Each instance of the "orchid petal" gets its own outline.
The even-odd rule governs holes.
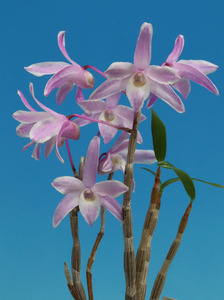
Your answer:
[[[177,112],[181,113],[185,111],[185,109],[183,103],[179,97],[172,89],[169,85],[160,84],[151,80],[150,83],[151,83],[150,88],[151,86],[151,92],[159,98],[160,98],[177,111]]]
[[[57,207],[54,214],[53,219],[53,226],[54,228],[58,226],[59,224],[71,210],[77,206],[78,206],[79,202],[79,197],[78,193],[69,193],[63,198]]]
[[[100,141],[99,137],[95,136],[90,142],[86,157],[83,169],[83,180],[82,180],[85,187],[90,188],[95,184],[96,180],[98,165],[98,159],[99,153]]]
[[[47,141],[46,142],[45,148],[44,151],[44,155],[46,159],[47,159],[47,158],[52,151],[55,145],[56,141],[56,137],[55,136],[53,137]]]
[[[108,80],[103,83],[91,94],[89,99],[103,99],[115,94],[122,91],[122,90],[126,88],[126,86],[128,79],[125,79],[121,80]]]
[[[68,93],[72,90],[74,86],[73,83],[67,82],[69,83],[63,84],[65,85],[60,86],[57,92],[56,97],[57,104],[59,105],[63,102],[64,102],[65,99]]]
[[[150,85],[148,77],[145,77],[145,84],[142,86],[136,86],[134,83],[134,76],[132,76],[128,81],[126,89],[126,93],[129,100],[135,112],[140,111],[146,98],[149,96],[150,90]]]
[[[177,62],[179,63],[175,63],[175,68],[180,76],[187,79],[191,80],[203,86],[215,94],[218,95],[219,93],[216,87],[208,77],[193,67],[189,65],[184,64]]]
[[[100,201],[102,206],[106,209],[112,214],[119,220],[122,221],[122,208],[120,204],[114,199],[107,196],[102,196],[104,197],[100,197]]]
[[[85,100],[81,101],[81,99],[78,103],[79,106],[88,114],[96,113],[100,113],[104,110],[106,109],[106,103],[102,100]]]
[[[27,124],[41,121],[46,119],[49,118],[49,114],[45,112],[27,111],[17,111],[13,114],[13,118],[20,122]]]
[[[129,142],[128,137],[129,137],[128,133],[123,131],[115,143],[110,149],[109,151],[112,155],[112,153],[117,153],[128,147]]]
[[[108,69],[104,72],[109,80],[115,80],[122,79],[126,78],[130,76],[135,72],[136,72],[136,68],[132,63],[126,62],[115,62],[110,65]]]
[[[39,160],[40,156],[41,146],[41,144],[36,144],[32,153],[31,157],[35,159],[35,160]]]
[[[31,94],[33,98],[40,107],[46,112],[58,117],[63,117],[63,116],[54,111],[47,107],[37,100],[37,98],[35,97],[33,85],[34,84],[30,83],[29,88]]]
[[[76,193],[80,195],[85,188],[81,180],[78,179],[70,176],[63,176],[61,177],[57,177],[51,184],[56,190],[62,194]]]
[[[60,137],[67,139],[71,139],[78,140],[80,136],[80,130],[77,124],[71,121],[67,120],[66,120],[63,125],[63,130],[61,130]]]
[[[16,132],[18,136],[23,137],[29,137],[30,131],[35,124],[36,123],[32,123],[26,124],[22,123],[18,125],[16,129]]]
[[[21,91],[18,90],[17,92],[21,99],[23,103],[29,110],[35,112],[33,111],[37,111],[36,110],[32,108],[24,96]]]
[[[172,84],[176,82],[180,78],[176,71],[173,68],[165,66],[159,67],[161,66],[149,66],[145,72],[149,78],[160,83],[165,84]]]
[[[118,129],[105,124],[99,123],[98,124],[100,132],[101,135],[103,139],[105,144],[110,142],[112,139],[116,134],[118,130]],[[111,124],[119,126],[120,124],[118,119],[115,114],[113,121],[110,121]],[[99,118],[99,120],[107,121],[106,120],[104,116],[104,112],[102,112]]]
[[[126,185],[119,181],[115,180],[110,180],[101,182],[95,184],[92,188],[100,197],[105,196],[105,195],[110,197],[115,198],[126,192],[128,189],[128,187]]]
[[[84,100],[85,99],[82,91],[82,88],[78,87],[77,86],[76,99],[76,100],[78,104],[80,100]]]
[[[134,116],[134,110],[129,107],[121,105],[120,105],[115,108],[116,114],[118,116],[123,120],[124,126],[130,129],[132,129]]]
[[[150,150],[136,150],[135,152],[134,159],[134,163],[143,164],[153,164],[157,161],[155,155],[154,151]],[[125,150],[120,153],[120,155],[125,159],[127,159],[127,150]]]
[[[152,26],[151,24],[145,22],[141,27],[137,43],[134,56],[134,65],[139,69],[145,69],[150,64],[151,58],[151,43],[153,31]]]
[[[173,87],[174,88],[178,91],[180,92],[184,99],[185,100],[186,100],[191,90],[191,85],[189,80],[184,78],[182,78],[174,84]]]
[[[114,109],[117,105],[119,101],[121,93],[121,92],[118,93],[113,95],[109,97],[107,97],[106,102],[106,104],[108,109]]]
[[[102,158],[102,161],[101,159],[99,163],[98,170],[99,174],[101,174],[102,175],[106,173],[110,173],[112,171],[113,165],[110,153],[108,152],[105,157]]]
[[[217,70],[218,66],[214,64],[204,60],[179,60],[178,63],[182,63],[186,65],[189,65],[196,69],[202,73],[206,75],[212,73]]]
[[[35,145],[36,143],[33,141],[30,142],[23,147],[22,151],[24,151],[31,146]]]
[[[157,96],[152,93],[151,93],[148,100],[146,107],[148,108],[152,107],[158,98]]]
[[[94,84],[94,79],[90,72],[84,70],[80,67],[79,69],[73,65],[65,68],[60,71],[50,78],[45,87],[44,94],[46,96],[48,96],[52,90],[59,87],[69,83],[75,85],[75,84],[80,87],[83,88],[92,88]]]
[[[64,62],[42,62],[44,63],[39,63],[33,64],[29,66],[24,68],[25,70],[34,75],[38,77],[45,75],[49,75],[54,74],[69,66],[69,64]]]
[[[62,123],[54,119],[47,119],[36,123],[32,128],[30,132],[30,139],[40,143],[43,143],[50,139],[52,137],[57,135],[62,125]]]
[[[58,34],[58,45],[61,51],[65,58],[69,61],[75,66],[80,67],[80,66],[71,59],[68,54],[65,48],[65,31],[60,31]]]
[[[84,193],[82,193],[80,197],[79,204],[79,209],[87,223],[91,226],[92,226],[94,222],[97,218],[100,212],[100,200],[98,196],[96,195],[94,200],[86,200],[84,196]]]
[[[181,54],[184,46],[184,39],[183,35],[178,35],[177,39],[176,39],[174,47],[172,51],[168,57],[167,56],[166,62],[170,64],[172,64],[176,62]]]

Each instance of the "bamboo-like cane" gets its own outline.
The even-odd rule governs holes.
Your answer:
[[[124,194],[122,211],[123,215],[123,225],[124,247],[124,269],[126,282],[126,286],[125,299],[128,300],[136,300],[136,268],[134,248],[133,241],[133,226],[132,219],[131,202],[131,198],[133,179],[133,167],[134,155],[136,146],[137,138],[138,127],[141,114],[140,111],[134,114],[133,129],[130,137],[128,149],[127,159],[126,168],[125,166],[124,184],[128,186],[129,190]]]
[[[67,282],[68,287],[73,298],[77,300],[86,300],[86,296],[85,291],[82,284],[80,275],[81,255],[81,251],[79,238],[78,221],[78,214],[79,208],[77,207],[70,212],[70,218],[71,230],[73,241],[72,256],[71,260],[72,270],[72,275],[73,281],[71,280],[71,276],[69,272],[69,270],[66,263],[64,264],[65,266],[65,275]],[[79,178],[81,181],[82,177],[82,174],[84,162],[84,158],[82,156],[79,168]],[[77,172],[75,173],[74,171],[74,175],[77,179]]]
[[[96,252],[100,243],[102,239],[104,234],[105,224],[105,211],[104,207],[101,207],[101,225],[100,230],[98,234],[95,242],[91,252],[90,256],[88,260],[86,272],[87,285],[88,291],[89,300],[93,300],[93,294],[92,279],[92,275],[91,270],[93,263],[95,259]],[[113,173],[110,173],[108,177],[108,180],[111,180],[113,176]]]
[[[151,242],[154,231],[157,223],[159,211],[161,194],[159,192],[159,188],[161,172],[160,167],[159,167],[156,173],[154,185],[152,190],[151,195],[150,205],[146,215],[142,233],[141,239],[137,253],[136,258],[136,267],[137,289],[137,300],[144,300],[145,298],[147,283],[147,277],[151,251]]]
[[[186,227],[188,220],[189,215],[191,211],[192,206],[192,202],[190,202],[181,220],[178,230],[177,234],[171,246],[164,262],[157,276],[151,293],[150,300],[159,300],[160,296],[166,280],[167,272],[171,263],[173,260],[180,245],[184,231]]]

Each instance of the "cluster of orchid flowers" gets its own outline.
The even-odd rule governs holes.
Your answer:
[[[17,134],[22,137],[29,138],[30,142],[24,146],[23,151],[29,147],[35,146],[31,156],[39,161],[41,145],[45,143],[44,155],[47,158],[55,146],[57,158],[62,162],[64,161],[60,154],[59,149],[69,139],[78,140],[80,136],[80,128],[94,122],[98,122],[99,134],[91,139],[84,163],[82,180],[68,176],[56,178],[52,183],[53,187],[65,196],[56,209],[53,219],[53,224],[55,228],[67,214],[74,208],[79,206],[80,211],[88,224],[92,225],[98,216],[102,205],[122,222],[122,207],[115,198],[127,191],[128,187],[118,180],[109,180],[96,183],[97,172],[102,175],[112,173],[118,170],[125,171],[130,133],[132,129],[134,117],[143,107],[147,98],[146,108],[152,107],[158,98],[164,101],[181,114],[185,110],[182,100],[175,90],[186,100],[191,88],[190,81],[194,81],[217,95],[219,91],[206,75],[215,71],[218,66],[203,60],[178,60],[184,45],[184,36],[178,35],[173,50],[161,66],[150,65],[151,55],[152,25],[144,22],[141,27],[134,56],[134,62],[113,62],[104,73],[91,66],[82,67],[70,58],[65,48],[65,32],[58,32],[58,45],[62,53],[69,63],[61,62],[49,62],[33,64],[24,69],[36,76],[53,75],[45,85],[44,95],[48,96],[57,87],[56,101],[59,106],[76,84],[77,88],[76,102],[84,111],[83,115],[74,114],[65,116],[50,109],[37,100],[34,94],[33,84],[30,84],[30,92],[34,100],[43,111],[36,111],[28,102],[22,92],[17,92],[28,111],[16,111],[12,116],[21,123],[16,130]],[[150,150],[135,150],[134,162],[139,163],[152,164],[156,162],[154,151]],[[85,69],[90,68],[106,77],[106,81],[93,91],[88,100],[83,97],[83,89],[92,89],[94,85],[94,76]],[[100,135],[106,145],[117,135],[118,129],[124,129],[111,149],[99,156],[100,152]],[[125,93],[132,107],[118,105],[121,92]],[[142,143],[142,136],[138,131],[137,143]],[[140,121],[147,119],[142,113]]]

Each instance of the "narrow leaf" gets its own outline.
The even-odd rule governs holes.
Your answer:
[[[173,178],[166,181],[162,184],[161,185],[160,190],[163,191],[164,189],[164,188],[173,183],[181,181],[180,180],[180,178],[176,177],[177,178]],[[224,188],[224,186],[222,185],[213,183],[198,179],[194,178],[190,178],[194,181],[196,181],[211,185],[212,186],[220,188]]]
[[[149,172],[155,176],[157,174],[155,172],[147,168],[141,167],[143,169]]]
[[[201,182],[207,184],[211,185],[215,187],[224,188],[224,186],[222,185],[213,183],[198,179],[194,178],[192,178],[192,180]]]
[[[152,114],[151,121],[151,128],[153,141],[153,145],[156,158],[158,162],[160,161],[164,161],[166,154],[166,131],[165,126],[153,109],[151,109]]]
[[[194,184],[190,176],[185,172],[175,167],[171,164],[169,162],[163,161],[162,162],[158,162],[158,165],[164,168],[173,169],[174,171],[181,181],[187,193],[191,199],[192,200],[194,200],[195,196],[195,189]]]

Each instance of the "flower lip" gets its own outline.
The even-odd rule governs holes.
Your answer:
[[[145,75],[141,72],[139,72],[135,74],[133,80],[133,84],[137,87],[141,87],[145,85],[146,84],[146,80]]]
[[[115,117],[113,111],[111,110],[106,110],[104,113],[104,117],[107,122],[109,122],[113,121]]]
[[[95,193],[90,189],[85,189],[83,193],[83,195],[86,201],[94,201],[96,197],[95,198]]]

